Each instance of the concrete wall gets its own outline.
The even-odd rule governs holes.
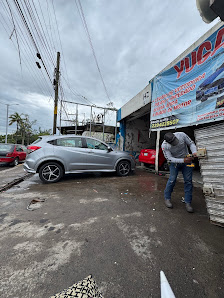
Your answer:
[[[125,151],[134,152],[134,155],[138,156],[140,152],[141,149],[152,148],[154,147],[156,134],[151,134],[150,139],[149,136],[149,114],[137,119],[136,119],[132,121],[127,121],[126,124],[125,145]]]

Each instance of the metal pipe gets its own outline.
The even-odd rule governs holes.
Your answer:
[[[76,117],[75,130],[75,134],[77,134],[77,129],[78,115],[78,104],[76,104]]]
[[[103,142],[104,140],[104,135],[105,125],[104,127],[105,119],[105,108],[104,110],[103,123]]]
[[[115,143],[116,145],[117,135],[117,114],[118,112],[116,110],[116,120],[115,133]]]
[[[90,138],[91,136],[91,128],[92,114],[92,107],[91,105],[91,109],[90,120]]]
[[[7,141],[8,129],[8,116],[9,104],[6,104],[7,108],[7,112],[6,121],[6,133],[5,142],[7,145]]]

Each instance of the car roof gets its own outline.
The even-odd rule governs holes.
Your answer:
[[[106,142],[102,141],[99,139],[93,137],[87,136],[78,135],[74,134],[70,134],[66,135],[48,135],[40,136],[37,138],[42,138],[44,141],[57,139],[74,137],[87,138],[94,139],[99,141],[103,143],[104,143]]]

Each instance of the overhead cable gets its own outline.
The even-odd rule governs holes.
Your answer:
[[[80,16],[85,30],[91,47],[94,58],[99,74],[105,90],[105,92],[109,100],[109,102],[111,102],[108,91],[107,90],[102,74],[99,66],[95,52],[91,38],[86,21],[82,6],[80,0],[78,0],[78,4],[77,5],[77,0],[75,0],[78,11],[80,10],[81,14]],[[78,5],[79,3],[79,7]]]

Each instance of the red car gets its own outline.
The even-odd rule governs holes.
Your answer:
[[[140,152],[139,158],[139,162],[141,162],[145,164],[155,165],[156,150],[154,149],[142,149]],[[168,171],[169,170],[169,166],[167,162],[167,161],[164,156],[161,148],[160,147],[159,154],[159,168],[162,170]]]
[[[0,164],[3,163],[7,163],[14,166],[19,165],[17,164],[21,161],[23,161],[26,159],[27,151],[26,147],[22,145],[16,144],[5,144],[1,143],[0,146]]]

